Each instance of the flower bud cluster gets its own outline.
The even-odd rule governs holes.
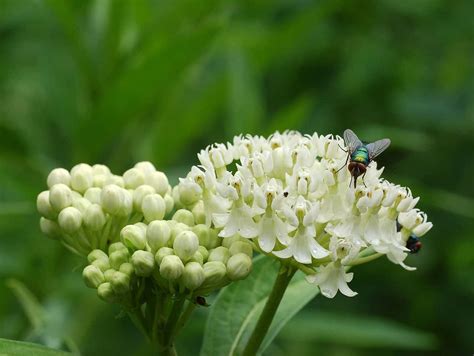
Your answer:
[[[137,276],[153,278],[160,288],[172,294],[177,293],[183,293],[187,295],[205,295],[228,284],[232,281],[243,279],[250,273],[252,266],[252,256],[253,250],[250,242],[243,238],[225,239],[218,237],[216,230],[205,225],[195,223],[197,215],[188,210],[180,209],[175,212],[171,220],[155,220],[145,224],[141,222],[125,226],[120,233],[122,244],[127,247],[131,255],[131,262]]]
[[[409,189],[395,185],[381,178],[383,169],[377,169],[377,162],[371,162],[364,177],[359,177],[357,189],[350,185],[351,175],[346,166],[348,157],[344,142],[340,137],[318,135],[304,136],[297,132],[276,133],[267,138],[256,136],[236,136],[232,143],[211,145],[197,155],[202,166],[195,166],[172,192],[177,203],[189,209],[199,209],[207,225],[217,229],[219,236],[232,239],[237,237],[252,240],[257,249],[276,258],[283,259],[305,271],[308,281],[318,285],[323,295],[331,298],[339,291],[348,296],[356,295],[347,285],[354,273],[346,273],[347,267],[365,262],[385,254],[389,260],[408,269],[404,262],[408,251],[405,243],[411,234],[422,236],[432,227],[425,214],[415,207],[420,198],[414,198]],[[402,229],[397,229],[397,223],[401,225]]]
[[[109,245],[119,240],[119,233],[122,227],[132,222],[139,221],[150,221],[163,218],[172,211],[174,204],[171,187],[165,174],[159,171],[149,162],[140,162],[120,176],[112,174],[109,168],[103,165],[78,164],[69,171],[62,168],[57,168],[51,171],[47,179],[48,190],[41,192],[37,198],[37,208],[41,215],[40,224],[41,229],[44,233],[52,238],[60,240],[70,250],[80,255],[87,256],[90,251],[97,249],[107,251]]]

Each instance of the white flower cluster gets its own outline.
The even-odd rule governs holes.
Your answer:
[[[265,253],[281,259],[286,259],[307,273],[307,280],[319,286],[322,294],[331,298],[339,291],[348,296],[356,295],[346,284],[352,280],[353,273],[346,273],[348,267],[369,261],[381,255],[386,255],[390,261],[409,269],[403,262],[409,251],[405,244],[410,235],[423,236],[432,226],[425,214],[414,207],[420,198],[414,198],[409,189],[395,185],[380,178],[383,169],[377,169],[376,161],[370,164],[364,177],[360,178],[356,189],[350,186],[350,172],[346,169],[339,169],[346,164],[347,154],[343,149],[345,145],[340,137],[318,135],[304,136],[297,132],[276,133],[267,138],[256,136],[237,136],[232,143],[212,145],[198,154],[201,166],[195,166],[173,191],[176,202],[186,207],[203,206],[206,224],[219,229],[219,236],[226,238],[244,237],[255,242],[255,247]],[[397,220],[401,227],[397,230]]]
[[[69,171],[62,168],[57,168],[51,171],[47,179],[49,190],[41,192],[37,198],[37,208],[42,216],[40,223],[41,230],[47,235],[53,238],[58,239],[70,250],[79,255],[87,256],[89,252],[95,249],[107,250],[109,245],[119,240],[119,233],[122,227],[128,224],[144,220],[149,221],[163,219],[165,215],[171,212],[174,206],[174,201],[171,194],[172,189],[165,174],[159,171],[149,162],[140,162],[120,176],[112,174],[109,168],[103,165],[78,164]]]
[[[253,250],[250,242],[242,238],[229,239],[223,240],[217,236],[217,231],[203,224],[195,224],[194,214],[187,210],[178,210],[171,220],[155,220],[147,224],[141,222],[125,226],[120,232],[121,240],[110,245],[107,254],[101,250],[94,250],[88,256],[89,265],[83,270],[83,277],[87,286],[97,289],[98,296],[107,302],[118,302],[125,304],[147,284],[145,278],[152,279],[155,286],[169,294],[182,294],[191,299],[208,294],[234,281],[245,278],[251,271]]]

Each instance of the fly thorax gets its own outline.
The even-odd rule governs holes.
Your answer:
[[[360,146],[352,153],[351,158],[352,161],[364,164],[364,165],[368,165],[369,161],[369,154],[367,148],[364,146]]]

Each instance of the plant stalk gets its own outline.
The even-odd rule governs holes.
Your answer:
[[[264,339],[273,320],[279,305],[283,297],[284,293],[296,271],[296,269],[291,266],[286,265],[282,263],[280,267],[279,271],[271,292],[268,298],[263,310],[255,327],[243,352],[242,356],[252,356],[256,355],[259,348]]]

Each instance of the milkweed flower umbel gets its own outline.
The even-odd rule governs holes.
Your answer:
[[[173,191],[176,202],[189,209],[198,206],[204,210],[205,224],[218,230],[219,237],[225,238],[244,238],[253,242],[255,249],[296,266],[306,272],[308,282],[318,285],[323,295],[331,298],[339,291],[347,296],[356,295],[348,286],[354,275],[346,270],[351,266],[366,262],[385,254],[389,260],[409,270],[414,269],[404,264],[409,250],[405,244],[411,234],[422,236],[432,227],[425,214],[415,207],[419,199],[414,197],[409,189],[389,182],[380,177],[384,169],[378,169],[375,161],[371,163],[356,188],[350,187],[351,174],[344,168],[347,156],[342,138],[330,135],[303,135],[295,131],[276,133],[267,138],[259,136],[236,136],[232,143],[211,145],[197,155],[201,165],[194,167]]]

